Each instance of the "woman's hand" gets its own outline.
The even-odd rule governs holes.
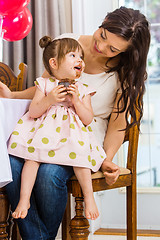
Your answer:
[[[0,97],[3,98],[12,98],[12,93],[10,89],[4,84],[0,81]]]
[[[103,163],[102,164],[101,169],[105,177],[106,182],[109,186],[110,185],[114,184],[117,180],[119,176],[120,172],[120,170],[119,166],[118,166],[114,163],[113,162],[106,159],[105,159]]]

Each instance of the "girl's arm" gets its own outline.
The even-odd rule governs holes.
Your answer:
[[[36,88],[35,96],[34,97],[30,105],[29,110],[29,114],[31,118],[36,118],[40,117],[43,113],[45,113],[50,106],[56,104],[57,102],[61,102],[65,100],[65,95],[68,93],[64,92],[63,91],[67,88],[65,88],[61,85],[56,87],[47,95],[45,95],[40,89]]]
[[[112,111],[111,117],[109,121],[108,127],[104,141],[104,149],[106,153],[107,156],[102,165],[101,168],[106,178],[106,182],[111,185],[112,184],[116,181],[119,175],[120,171],[118,166],[112,162],[113,158],[124,141],[125,131],[118,131],[126,128],[125,112],[119,114],[117,118],[117,113],[114,113],[114,110]],[[117,97],[115,102],[114,109],[115,109],[117,109],[117,103],[120,96],[120,94],[117,94]]]
[[[71,100],[75,108],[77,114],[83,123],[85,125],[89,125],[92,121],[94,116],[91,104],[91,97],[92,96],[88,95],[84,97],[83,98],[81,102],[79,98],[78,86],[77,88],[76,84],[73,84],[67,88],[67,92],[72,95],[71,98]]]
[[[93,113],[92,107],[91,104],[91,97],[92,96],[88,95],[86,96],[82,99],[82,103],[80,100],[75,103],[74,105],[76,112],[83,123],[84,125],[88,125],[92,122],[94,114]]]

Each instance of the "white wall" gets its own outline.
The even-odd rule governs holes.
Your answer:
[[[107,12],[112,11],[113,7],[113,2],[114,4],[115,0],[111,1],[112,0],[72,0],[72,13],[73,27],[73,31],[74,33],[90,35],[91,34],[98,28],[107,14]]]

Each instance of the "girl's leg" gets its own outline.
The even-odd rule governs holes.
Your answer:
[[[36,179],[37,173],[40,163],[33,161],[29,160],[25,160],[21,176],[21,183],[20,198],[19,202],[15,210],[12,215],[15,218],[25,218],[28,212],[28,210],[30,207],[30,198],[33,187]]]
[[[99,216],[99,211],[98,213],[97,205],[96,205],[93,193],[92,183],[91,176],[91,170],[87,168],[75,167],[73,168],[76,176],[82,189],[83,195],[84,195],[85,211],[86,218],[94,220]]]
[[[52,240],[56,238],[57,232],[63,217],[67,201],[67,187],[66,182],[73,176],[74,172],[72,167],[61,166],[52,164],[40,164],[36,180],[31,196],[31,205],[26,218],[22,219],[20,218],[15,221],[17,221],[21,236],[23,240],[41,240],[39,239],[48,240]],[[11,209],[14,210],[18,204],[20,193],[21,173],[24,163],[23,159],[18,158],[14,156],[10,156],[10,159],[12,171],[13,181],[6,186],[7,193],[9,200],[11,204]]]

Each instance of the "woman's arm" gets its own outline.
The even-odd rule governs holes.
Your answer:
[[[36,89],[36,87],[34,86],[32,87],[31,87],[22,91],[11,92],[11,98],[18,99],[33,99]]]
[[[125,112],[119,114],[117,118],[117,114],[116,112],[115,114],[113,109],[109,122],[108,127],[104,141],[104,149],[106,153],[107,157],[104,161],[101,167],[102,170],[106,178],[106,182],[110,185],[116,182],[117,179],[119,175],[120,171],[118,166],[112,162],[113,158],[124,141],[125,131],[118,131],[126,128]],[[114,109],[117,109],[117,105],[120,94],[117,94],[117,97],[115,102]]]
[[[0,97],[5,98],[9,98],[24,99],[32,99],[35,93],[35,87],[31,87],[27,89],[22,91],[12,92],[11,91],[6,85],[1,82],[0,83]]]

